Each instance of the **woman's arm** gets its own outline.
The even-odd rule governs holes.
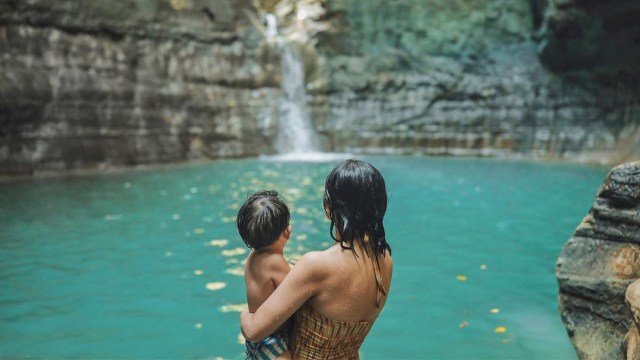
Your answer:
[[[242,311],[240,318],[242,332],[245,338],[251,341],[259,341],[270,335],[295,313],[308,299],[316,295],[317,290],[324,279],[322,264],[318,252],[311,252],[302,256],[282,282],[265,302],[253,313]]]

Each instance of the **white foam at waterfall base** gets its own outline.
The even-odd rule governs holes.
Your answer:
[[[315,152],[299,152],[297,153],[291,153],[275,155],[264,155],[260,156],[260,160],[279,162],[323,162],[340,161],[352,158],[354,158],[354,155],[349,153],[337,153]]]

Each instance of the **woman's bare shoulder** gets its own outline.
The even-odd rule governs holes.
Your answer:
[[[292,270],[297,268],[298,270],[307,272],[312,273],[316,275],[321,275],[327,272],[327,268],[331,263],[331,257],[328,251],[330,249],[322,251],[313,251],[305,253],[295,264]]]

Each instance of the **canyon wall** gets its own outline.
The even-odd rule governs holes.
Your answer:
[[[12,1],[0,0],[0,103],[0,173],[14,174],[173,162],[207,158],[254,156],[270,150],[275,128],[272,111],[279,87],[274,70],[261,64],[278,64],[279,58],[259,62],[272,55],[260,47],[262,36],[251,24],[244,10],[252,8],[250,0],[133,0],[116,2],[96,0],[71,1],[45,0]]]
[[[111,167],[273,154],[277,130],[281,59],[277,47],[264,40],[264,12],[280,10],[281,26],[287,26],[305,63],[308,106],[325,151],[560,158],[578,161],[616,162],[640,156],[639,53],[640,26],[633,20],[640,11],[633,1],[616,0],[604,6],[593,0],[498,0],[494,1],[330,0],[271,1],[231,0],[130,0],[117,2],[49,0],[0,0],[0,170],[0,174],[25,174],[73,169],[107,169]],[[307,32],[308,38],[293,37],[298,30]],[[299,9],[321,9],[301,16]]]
[[[331,0],[327,5],[335,16],[330,31],[320,34],[318,48],[326,59],[326,88],[313,94],[319,127],[336,151],[381,151],[459,155],[505,155],[610,162],[640,156],[640,116],[638,56],[640,26],[629,19],[638,18],[640,8],[630,0],[598,5],[595,1],[430,1],[417,3],[409,0],[382,1]],[[586,37],[594,27],[608,29],[597,36]],[[625,61],[610,61],[616,54],[625,52]],[[618,21],[618,29],[612,29],[606,24]],[[590,53],[582,50],[588,45],[594,50]],[[617,46],[601,47],[610,41]],[[583,22],[574,25],[576,16]]]

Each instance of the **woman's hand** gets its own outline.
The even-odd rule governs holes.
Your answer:
[[[249,336],[245,331],[245,328],[249,328],[251,325],[251,318],[253,317],[253,313],[251,313],[247,310],[243,310],[240,314],[241,331],[244,338],[250,341],[254,341],[253,336]],[[251,330],[249,332],[252,334]]]

